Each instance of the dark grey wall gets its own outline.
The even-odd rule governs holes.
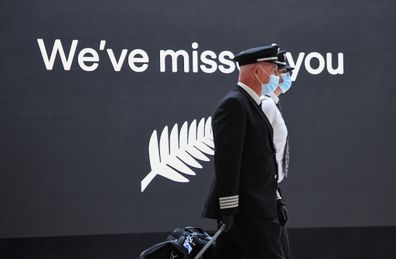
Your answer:
[[[197,1],[189,3],[185,1],[1,1],[0,9],[0,237],[42,236],[169,231],[176,226],[197,225],[213,230],[214,222],[198,218],[214,173],[211,161],[202,163],[203,169],[195,170],[197,176],[187,176],[189,183],[179,183],[157,176],[143,193],[140,189],[140,182],[149,172],[148,144],[153,130],[161,132],[164,127],[210,116],[215,104],[237,81],[237,68],[232,74],[220,73],[184,72],[180,61],[178,72],[171,72],[169,61],[164,72],[160,72],[159,50],[185,50],[193,57],[192,42],[198,42],[198,56],[205,50],[211,50],[218,55],[223,51],[237,52],[246,48],[276,42],[289,51],[295,62],[300,53],[332,53],[335,68],[338,53],[343,53],[344,71],[342,75],[331,75],[326,68],[318,75],[310,74],[303,64],[291,91],[282,98],[283,112],[290,132],[291,156],[290,177],[282,185],[290,213],[290,227],[366,226],[396,224],[395,194],[394,186],[396,166],[392,159],[395,147],[395,107],[392,100],[396,90],[393,80],[395,35],[394,1],[319,1],[315,0],[270,2],[256,1]],[[118,59],[122,49],[144,49],[149,56],[148,69],[138,74],[128,67],[127,59],[119,72],[115,71],[105,50],[99,50],[100,40],[106,40],[106,49],[111,48]],[[60,39],[67,55],[73,39],[79,41],[70,71],[65,70],[58,55],[51,70],[46,69],[37,39],[43,39],[49,54],[56,39]],[[94,48],[99,56],[98,68],[91,72],[84,71],[78,64],[78,53],[85,48]],[[318,67],[318,60],[312,60],[312,67]]]

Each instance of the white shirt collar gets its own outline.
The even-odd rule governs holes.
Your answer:
[[[253,99],[257,104],[258,105],[260,105],[261,101],[259,95],[257,95],[257,93],[252,89],[245,84],[241,82],[238,82],[237,85],[238,85],[246,91]]]
[[[279,102],[279,98],[275,93],[271,93],[270,96],[274,101],[276,104]]]

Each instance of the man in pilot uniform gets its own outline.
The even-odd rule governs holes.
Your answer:
[[[280,234],[281,226],[278,219],[277,210],[277,162],[276,162],[272,128],[267,118],[260,107],[262,87],[268,84],[278,84],[279,78],[274,75],[277,68],[277,55],[279,48],[277,44],[249,49],[241,52],[235,56],[234,61],[238,62],[240,69],[238,83],[219,103],[214,111],[212,124],[215,147],[214,163],[215,167],[215,176],[202,215],[203,217],[212,218],[226,224],[226,229],[217,240],[213,257],[225,259],[240,258],[253,259],[257,258],[276,259],[283,259],[283,255],[280,240]]]

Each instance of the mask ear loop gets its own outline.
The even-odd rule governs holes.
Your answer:
[[[258,75],[257,71],[255,74],[255,78],[262,84],[265,84],[262,82],[261,81],[258,77],[257,75]],[[262,69],[260,65],[259,67],[261,69]]]

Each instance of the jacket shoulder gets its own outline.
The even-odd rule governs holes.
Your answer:
[[[236,88],[234,88],[234,89],[228,92],[219,102],[217,106],[219,107],[223,106],[242,107],[246,101],[245,98],[245,96]]]

